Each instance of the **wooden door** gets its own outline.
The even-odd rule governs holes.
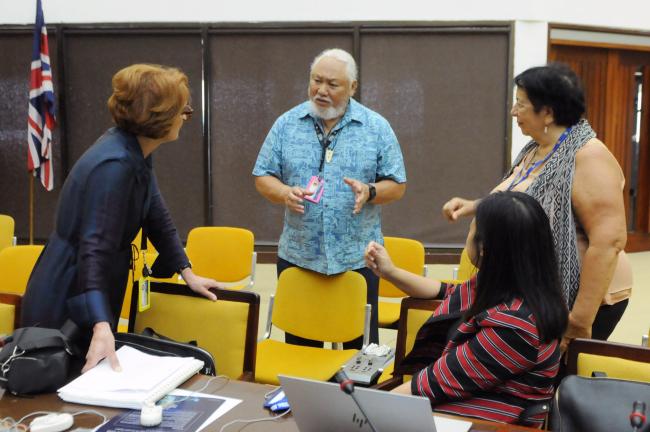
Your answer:
[[[549,53],[549,61],[556,61],[566,63],[578,74],[584,86],[587,109],[586,116],[600,139],[608,147],[623,169],[626,180],[624,196],[629,233],[626,251],[650,250],[650,153],[649,144],[650,110],[650,53],[623,49],[559,45],[552,44]],[[642,78],[641,116],[640,126],[636,124],[637,116],[636,96],[638,88],[637,77]],[[640,138],[638,144],[638,155],[632,141],[636,126],[640,128]]]

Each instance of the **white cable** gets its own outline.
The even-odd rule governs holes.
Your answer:
[[[269,396],[271,394],[280,388],[280,386],[276,386],[275,388],[266,393],[265,392],[264,399],[267,399]]]
[[[46,411],[38,411],[34,412],[27,414],[17,421],[18,425],[22,423],[28,418],[35,415],[41,415],[56,414],[56,412]]]
[[[21,418],[17,421],[10,417],[8,417],[1,419],[0,428],[1,426],[0,432],[11,432],[17,430],[20,425],[27,419],[33,416],[38,415],[59,414],[58,412],[48,411],[36,411],[27,414]],[[103,419],[101,424],[103,424],[107,421],[107,417],[103,414],[98,411],[94,410],[83,410],[73,413],[69,413],[72,417],[82,414],[95,414]],[[7,421],[13,422],[9,429],[4,428],[3,423]],[[27,430],[27,427],[24,427],[24,430]]]
[[[27,426],[21,424],[11,417],[5,417],[0,419],[0,432],[27,432]]]
[[[199,393],[207,388],[210,383],[214,380],[218,378],[226,378],[226,384],[230,379],[228,376],[224,375],[219,375],[211,378],[200,388],[196,390],[192,390],[191,393],[184,397],[180,399],[177,399],[167,404],[162,405],[163,409],[164,409],[173,404],[175,404],[184,401],[198,393]]]
[[[269,418],[270,417],[253,419],[248,420],[242,419],[237,419],[232,421],[225,424],[220,428],[219,432],[222,432],[229,426],[236,423],[247,423],[247,424],[266,421],[274,421],[282,417],[291,412],[290,408],[283,413],[277,416]]]
[[[73,417],[78,415],[85,414],[93,414],[98,416],[102,418],[102,423],[94,428],[98,428],[99,427],[108,421],[108,419],[105,415],[98,411],[90,409],[87,410],[84,410],[76,412],[71,414]]]

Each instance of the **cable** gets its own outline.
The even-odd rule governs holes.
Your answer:
[[[24,425],[17,422],[11,417],[0,418],[0,432],[26,432],[28,427]]]
[[[73,417],[78,415],[85,414],[93,414],[98,416],[102,418],[102,423],[94,428],[98,428],[99,427],[108,421],[108,419],[105,415],[100,412],[95,410],[90,409],[88,410],[84,410],[76,412],[71,414]]]
[[[219,375],[211,378],[200,388],[196,390],[191,390],[191,393],[185,396],[180,399],[176,399],[166,404],[161,405],[163,409],[164,409],[172,405],[186,400],[191,397],[194,397],[195,394],[199,393],[207,388],[210,383],[214,380],[218,378],[225,378],[226,380],[224,384],[214,391],[219,390],[229,382],[230,378],[225,375]]]
[[[288,410],[281,414],[277,416],[269,418],[268,417],[264,418],[260,418],[247,420],[243,419],[237,419],[229,422],[225,424],[220,428],[219,432],[222,432],[229,426],[236,423],[245,423],[249,424],[258,422],[269,421],[275,421],[280,418],[291,412],[291,409],[288,409]]]
[[[25,432],[28,430],[28,426],[21,424],[27,419],[33,416],[40,415],[57,414],[57,412],[45,411],[36,411],[27,414],[17,421],[11,417],[0,418],[0,432]],[[190,394],[180,399],[174,401],[167,405],[163,405],[163,408],[175,403],[181,402],[204,390],[217,378],[226,378],[225,385],[229,382],[230,378],[225,375],[218,375],[209,379],[203,386],[196,390],[192,390]],[[108,419],[105,415],[98,411],[89,409],[70,413],[74,417],[83,414],[93,414],[102,418],[102,423],[94,428],[96,428],[102,425],[108,421]]]
[[[339,384],[342,391],[347,394],[350,395],[353,401],[365,419],[369,426],[372,432],[377,432],[377,430],[366,414],[362,406],[356,397],[356,395],[354,392],[354,383],[347,375],[344,370],[339,370],[335,375],[335,379]]]
[[[264,399],[267,399],[273,392],[277,391],[280,387],[281,386],[275,386],[275,388],[274,388],[268,392],[264,394]]]
[[[19,424],[23,423],[26,419],[32,416],[39,415],[46,415],[54,413],[55,412],[45,411],[38,411],[34,412],[27,414],[17,421],[18,425]]]
[[[30,417],[38,415],[59,414],[58,412],[48,411],[36,411],[27,414],[17,421],[10,417],[7,417],[0,419],[0,432],[25,432],[28,430],[28,426],[24,425],[23,422]],[[94,410],[83,410],[72,413],[69,413],[72,417],[83,414],[93,414],[102,418],[102,423],[96,427],[103,425],[108,420],[106,416],[98,411]]]

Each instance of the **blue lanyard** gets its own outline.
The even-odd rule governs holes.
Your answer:
[[[527,179],[531,173],[541,165],[545,163],[557,150],[560,146],[562,142],[566,139],[572,128],[568,127],[561,135],[551,151],[547,154],[545,158],[535,163],[526,170],[525,174],[522,174],[524,170],[523,167],[518,173],[508,187],[506,191],[509,191]]]

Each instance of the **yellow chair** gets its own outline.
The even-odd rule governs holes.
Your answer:
[[[463,282],[471,278],[478,272],[478,268],[473,265],[466,250],[464,248],[461,255],[459,267],[456,275],[455,279],[461,282]]]
[[[422,326],[432,315],[433,311],[437,308],[441,301],[440,300],[420,299],[409,297],[402,298],[397,337],[394,362],[385,368],[375,387],[382,390],[389,390],[401,384],[410,377],[394,371],[399,370],[402,361],[405,357],[413,348],[417,333]]]
[[[359,350],[338,350],[294,345],[270,339],[272,325],[300,337],[326,342],[339,343],[353,340],[363,335],[364,346],[368,344],[369,334],[370,306],[366,304],[366,286],[365,279],[355,271],[332,276],[327,276],[295,267],[287,269],[281,273],[275,295],[270,298],[268,319],[264,338],[258,344],[257,353],[256,382],[279,384],[278,374],[288,375],[327,381]]]
[[[384,245],[392,260],[396,266],[412,273],[426,275],[425,254],[424,246],[420,242],[411,239],[394,237],[384,237]],[[384,301],[379,300],[378,307],[378,325],[382,328],[395,328],[400,316],[400,303]],[[393,284],[384,279],[379,279],[379,297],[396,298],[405,298],[407,295]]]
[[[15,245],[15,240],[14,236],[15,224],[14,219],[8,215],[0,214],[0,250]]]
[[[473,265],[466,250],[463,249],[460,257],[460,261],[459,266],[454,268],[453,273],[453,279],[446,279],[442,280],[442,282],[454,284],[458,284],[470,279],[478,273],[478,268]]]
[[[139,333],[148,327],[158,333],[177,341],[184,342],[195,340],[200,347],[210,352],[215,360],[217,372],[235,379],[253,381],[255,376],[255,363],[259,313],[259,295],[253,292],[212,289],[219,299],[214,303],[193,292],[186,285],[158,282],[153,282],[149,285],[151,289],[150,308],[142,312],[137,311],[137,289],[133,290],[131,305],[131,318],[129,322],[129,331]]]
[[[3,305],[0,309],[0,334],[7,334],[12,333],[14,328],[18,327],[20,320],[20,303],[33,268],[43,249],[42,245],[26,245],[24,246],[11,246],[4,249],[0,250],[0,301]]]
[[[603,372],[610,378],[639,381],[650,382],[650,348],[633,345],[587,339],[575,339],[569,345],[567,355],[567,375],[576,374],[581,376],[590,377],[593,372]]]
[[[252,289],[254,283],[256,260],[256,254],[254,250],[254,235],[250,230],[232,227],[198,227],[189,231],[186,248],[186,252],[192,264],[193,270],[196,274],[229,284],[228,289]],[[248,279],[248,283],[242,284],[245,279]]]
[[[133,261],[134,271],[129,271],[125,294],[120,316],[121,319],[125,321],[129,318],[134,275],[137,282],[142,274],[143,264],[143,254],[141,250],[141,229],[131,243],[138,249],[138,254],[132,257]],[[150,267],[158,253],[149,239],[147,240],[146,262]],[[118,324],[118,331],[125,332],[127,331],[127,323],[123,324]]]

